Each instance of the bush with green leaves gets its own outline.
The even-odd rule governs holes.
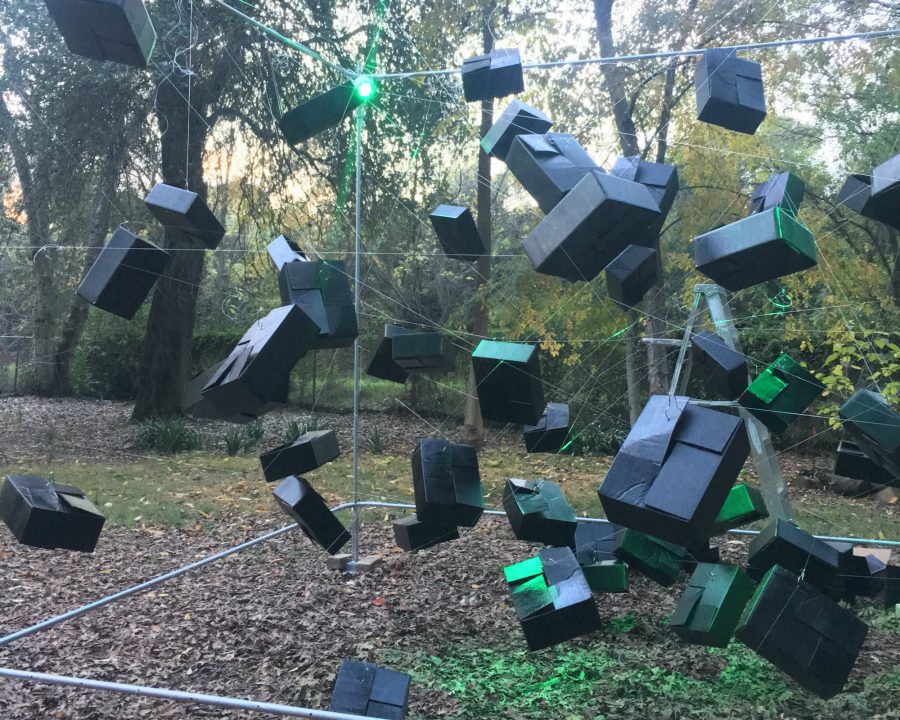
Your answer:
[[[82,339],[78,346],[72,366],[72,382],[75,390],[79,395],[109,400],[132,400],[135,396],[143,336],[141,312],[132,323],[106,313],[91,313]]]
[[[627,429],[624,425],[611,426],[595,422],[588,425],[574,428],[570,434],[570,444],[568,450],[574,454],[581,455],[613,455],[617,453],[627,436]]]
[[[155,418],[142,421],[137,424],[135,431],[135,443],[140,449],[157,452],[164,454],[172,454],[200,449],[202,442],[202,434],[183,417],[174,416],[166,418]]]

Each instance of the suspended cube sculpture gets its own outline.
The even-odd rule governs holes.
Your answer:
[[[326,130],[337,125],[363,102],[363,98],[356,92],[356,88],[351,81],[331,88],[325,92],[317,95],[285,113],[279,121],[279,127],[286,142],[292,146],[305,141]]]
[[[482,417],[487,420],[533,425],[538,423],[545,408],[545,404],[537,345],[482,340],[472,354],[472,362]]]
[[[106,519],[86,497],[83,492],[72,486],[54,483],[43,477],[23,475],[7,475],[0,490],[0,517],[21,544],[38,548],[93,552]]]
[[[575,531],[574,546],[575,555],[592,592],[626,592],[628,588],[627,566],[616,556],[617,537],[625,530],[611,523],[589,522],[579,522]]]
[[[489,130],[481,140],[481,147],[484,152],[498,159],[505,161],[513,140],[518,135],[544,134],[552,127],[553,123],[548,116],[538,109],[515,98],[507,106]]]
[[[695,74],[697,117],[701,121],[746,134],[754,134],[766,116],[766,105],[760,64],[744,59],[738,58],[732,50],[710,49],[699,58]]]
[[[754,214],[779,207],[785,213],[795,217],[803,199],[805,187],[803,180],[788,171],[770,176],[765,182],[755,185],[751,194],[750,209],[750,214]]]
[[[891,226],[900,231],[900,202],[891,197],[889,192],[873,196],[871,186],[872,180],[870,175],[854,174],[848,177],[838,194],[838,202],[848,207],[863,216]]]
[[[676,166],[670,164],[649,162],[644,160],[639,156],[627,156],[618,158],[610,171],[611,175],[644,185],[650,192],[659,207],[660,214],[656,224],[655,231],[658,236],[673,205],[679,189],[679,184]]]
[[[658,270],[659,264],[657,251],[653,248],[629,244],[605,269],[608,296],[622,308],[628,310],[640,303],[644,296],[659,280]]]
[[[693,362],[699,371],[698,375],[704,378],[705,386],[716,395],[729,400],[735,400],[746,390],[748,381],[748,371],[744,356],[732,349],[716,334],[707,330],[691,336],[692,358]]]
[[[331,511],[320,494],[303,477],[289,476],[283,480],[272,492],[281,509],[297,523],[307,537],[331,555],[335,555],[350,539],[350,535],[338,519]]]
[[[607,518],[612,522],[688,548],[700,548],[709,537],[717,516],[749,453],[749,444],[742,419],[735,416],[690,404],[684,396],[652,396],[626,438],[598,491]]]
[[[523,541],[536,542],[551,546],[571,546],[575,543],[576,516],[558,484],[545,480],[527,480],[511,478],[507,480],[502,499],[504,509],[516,538]]]
[[[474,261],[486,252],[486,248],[478,231],[475,221],[469,208],[465,207],[442,204],[431,213],[430,220],[444,252],[447,257],[468,262]]]
[[[298,305],[320,328],[314,347],[320,349],[346,347],[352,345],[358,335],[358,326],[353,294],[350,289],[349,278],[344,262],[335,260],[308,260],[301,254],[298,258],[282,264],[278,278],[282,303]]]
[[[472,446],[441,439],[420,439],[411,458],[416,511],[416,517],[423,522],[445,525],[472,527],[476,524],[484,510],[484,501],[476,449]]]
[[[780,519],[772,519],[752,541],[749,547],[747,572],[755,579],[759,579],[776,564],[793,572],[803,573],[805,580],[833,599],[838,600],[845,596],[846,586],[845,578],[852,574],[852,568],[846,556],[833,546],[814,537],[788,521]]]
[[[825,699],[831,698],[842,690],[859,653],[869,627],[811,585],[777,564],[765,574],[749,602],[735,634],[738,639],[808,690]]]
[[[523,434],[527,452],[532,453],[559,453],[564,449],[567,443],[570,430],[569,423],[569,405],[564,403],[547,403],[546,407],[537,424],[524,426]]]
[[[241,416],[258,417],[267,408],[269,403],[284,400],[290,371],[299,360],[313,347],[319,332],[319,326],[295,304],[277,308],[250,327],[231,353],[214,371],[201,391],[203,397],[217,407],[223,416]]]
[[[545,214],[550,212],[578,183],[586,174],[604,173],[572,135],[565,133],[548,133],[541,135],[519,135],[513,138],[506,160],[508,169],[524,188],[534,199]]]
[[[668,624],[681,639],[696,644],[726,648],[740,620],[744,609],[755,589],[755,582],[739,566],[702,563],[697,566],[670,619]]]
[[[292,442],[281,445],[261,454],[259,458],[266,481],[273,482],[291,475],[302,475],[338,458],[340,451],[334,430],[305,432]]]
[[[871,193],[874,198],[892,203],[896,207],[900,202],[900,154],[898,154],[883,163],[873,168],[871,178]]]
[[[396,334],[392,339],[391,349],[393,362],[407,372],[447,372],[453,368],[453,355],[450,341],[439,332],[414,332]]]
[[[873,485],[888,485],[896,482],[894,475],[881,465],[870,459],[857,444],[844,438],[839,442],[835,457],[834,474],[845,477],[864,481]]]
[[[402,384],[407,380],[409,373],[393,359],[393,339],[400,335],[413,333],[415,331],[393,324],[385,324],[383,337],[371,358],[366,373],[371,376]]]
[[[755,214],[696,237],[693,243],[693,254],[695,266],[700,272],[728,290],[735,291],[810,268],[817,264],[815,242],[809,230],[781,208],[776,207]]]
[[[600,620],[596,605],[587,582],[571,549],[565,548],[545,548],[537,556],[504,568],[504,576],[509,587],[513,604],[530,650],[543,649],[599,629]]]
[[[710,533],[711,536],[723,534],[730,529],[751,523],[769,517],[761,492],[755,488],[739,483],[733,486],[719,512]]]
[[[144,199],[144,203],[157,220],[168,229],[174,229],[179,232],[181,243],[191,249],[214,250],[225,236],[225,229],[206,204],[202,201],[197,193],[162,183],[158,183]]]
[[[403,720],[406,714],[409,692],[410,676],[405,673],[378,667],[372,663],[346,660],[341,664],[335,682],[329,711],[389,720]]]
[[[157,36],[143,0],[45,0],[45,4],[71,52],[91,59],[114,62],[141,68],[147,68],[156,42]]]
[[[524,249],[536,271],[574,281],[591,281],[630,244],[654,247],[658,238],[657,227],[660,214],[659,207],[650,192],[643,185],[599,172],[593,172],[583,176],[577,184],[541,221],[524,241]]]
[[[409,516],[392,523],[393,530],[396,544],[404,550],[410,552],[428,548],[444,542],[459,539],[460,535],[456,526],[422,521],[415,516]]]
[[[682,571],[686,550],[680,546],[626,527],[623,532],[617,535],[616,555],[630,567],[658,584],[668,588],[676,582]]]
[[[278,380],[267,402],[251,405],[218,404],[203,393],[204,388],[219,371],[219,366],[213,366],[195,376],[187,381],[183,394],[182,407],[183,412],[197,418],[220,420],[240,424],[244,424],[269,412],[282,408],[287,404],[289,392],[289,376],[285,375]]]
[[[159,276],[163,273],[171,260],[171,254],[151,243],[143,240],[122,227],[118,227],[77,288],[77,294],[92,305],[126,319],[132,319],[150,292]]]
[[[498,98],[522,92],[524,88],[524,79],[522,65],[518,48],[507,49],[495,48],[490,53],[471,57],[464,61],[461,72],[465,101],[470,102]]]
[[[773,433],[781,433],[820,396],[824,390],[824,386],[808,371],[787,354],[783,353],[750,384],[739,400],[740,404],[748,410]]]
[[[840,407],[839,414],[844,429],[856,442],[865,454],[874,462],[894,476],[895,484],[900,484],[900,415],[892,409],[882,394],[861,388]]]

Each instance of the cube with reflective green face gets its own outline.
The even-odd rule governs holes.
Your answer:
[[[748,410],[773,433],[781,433],[818,398],[824,390],[824,386],[808,371],[787,354],[783,353],[753,381],[739,400],[740,404]]]
[[[640,572],[655,582],[666,587],[673,585],[681,573],[685,552],[684,548],[631,529],[626,529],[617,539],[616,554],[632,568]]]
[[[697,566],[668,624],[680,638],[688,642],[717,647],[727,646],[740,620],[741,615],[755,588],[755,582],[739,566],[702,563]]]
[[[723,534],[730,529],[769,517],[762,495],[758,489],[740,483],[733,486],[715,521],[711,535]]]
[[[472,354],[472,364],[483,419],[507,423],[536,425],[544,411],[546,405],[544,397],[537,346],[533,344],[482,340]]]

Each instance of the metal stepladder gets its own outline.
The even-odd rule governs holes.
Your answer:
[[[694,297],[682,339],[645,338],[644,343],[678,346],[679,350],[669,391],[670,395],[686,393],[692,366],[692,356],[687,353],[695,325],[702,311],[704,302],[717,332],[726,345],[737,352],[742,353],[741,345],[731,312],[727,305],[727,295],[725,290],[716,284],[695,284]],[[752,459],[757,473],[761,492],[770,517],[791,520],[793,512],[787,489],[768,429],[747,410],[734,401],[713,401],[690,399],[691,403],[711,407],[729,407],[737,409],[745,424],[750,446]]]

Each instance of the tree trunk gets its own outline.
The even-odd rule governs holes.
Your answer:
[[[477,289],[475,300],[468,326],[470,337],[476,344],[488,334],[489,320],[488,290],[492,271],[492,195],[491,158],[479,145],[477,181],[477,228],[485,246],[485,253],[478,258],[475,264]],[[468,372],[464,424],[461,435],[464,442],[479,445],[484,441],[484,427],[474,373],[470,362]],[[490,53],[495,40],[488,21],[496,6],[496,0],[491,0],[483,10],[482,34],[483,38],[483,53]],[[480,137],[484,137],[493,124],[494,100],[483,100],[481,106]]]

